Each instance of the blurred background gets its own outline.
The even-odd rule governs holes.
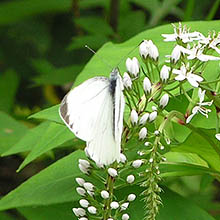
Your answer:
[[[0,111],[5,113],[10,117],[30,128],[36,126],[39,122],[26,119],[30,114],[59,103],[65,94],[69,90],[77,75],[83,68],[93,54],[83,46],[87,44],[96,51],[104,44],[109,41],[117,43],[123,42],[142,31],[160,25],[180,21],[211,20],[220,19],[220,0],[211,0],[207,1],[193,0],[74,0],[0,0]],[[0,158],[0,196],[5,195],[26,179],[57,159],[68,153],[68,149],[62,148],[57,152],[49,154],[33,163],[18,174],[16,170],[26,154]],[[185,196],[193,195],[197,198],[198,194],[196,186],[191,187],[190,180],[183,179],[177,180],[174,185],[171,180],[170,185]],[[215,187],[212,186],[205,195],[203,200],[200,199],[200,205],[206,207],[210,200],[216,200],[220,199]],[[5,143],[0,143],[0,153],[4,152]],[[182,184],[186,186],[187,191],[181,192]],[[196,184],[201,184],[201,179],[195,178]],[[17,216],[18,220],[24,218]]]

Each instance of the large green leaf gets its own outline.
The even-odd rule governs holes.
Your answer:
[[[5,213],[4,212],[0,212],[0,219],[3,220],[12,220],[15,219]]]
[[[31,141],[28,144],[32,146],[32,150],[31,151],[20,166],[19,165],[18,171],[19,171],[32,161],[41,155],[50,150],[57,147],[67,141],[73,139],[74,135],[73,134],[66,126],[55,123],[50,123],[46,128],[45,130],[41,130],[41,134],[40,138],[36,141],[38,134],[36,136],[36,132],[33,136],[33,140],[31,140],[28,137],[27,141]]]
[[[8,150],[2,154],[2,156],[6,156],[18,153],[29,151],[31,151],[42,136],[44,134],[48,127],[50,123],[51,122],[44,122],[34,128],[28,130],[23,137]]]
[[[5,113],[0,111],[0,154],[6,151],[11,147],[26,133],[28,129],[21,123],[15,120],[9,116]]]
[[[215,151],[215,147],[220,150],[219,145],[219,143],[215,139],[214,134],[215,136],[215,130],[201,129],[196,129],[195,132],[191,133],[189,136],[186,140],[186,141],[176,147],[172,147],[172,151],[181,152],[188,152],[197,154],[204,160],[213,168],[219,171],[220,171],[220,158],[219,154]]]
[[[0,210],[10,209],[10,208],[40,205],[45,205],[61,203],[73,201],[79,199],[79,197],[75,191],[76,184],[74,179],[82,174],[81,173],[78,168],[78,158],[83,158],[85,154],[81,151],[77,151],[62,159],[58,161],[34,176],[29,179],[7,195],[0,200]]]
[[[45,119],[53,121],[58,123],[63,124],[63,122],[59,115],[58,111],[59,109],[59,105],[54,105],[56,106],[53,106],[49,108],[45,109],[30,116],[28,117],[30,118],[41,119]]]
[[[1,99],[0,106],[0,110],[3,111],[9,112],[11,109],[14,102],[14,100],[15,96],[19,81],[17,74],[14,71],[10,70],[1,75],[0,78],[0,101]]]

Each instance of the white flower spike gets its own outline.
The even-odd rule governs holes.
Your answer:
[[[210,102],[202,102],[204,101],[205,93],[207,91],[200,89],[202,88],[199,88],[198,93],[199,98],[199,102],[197,104],[192,110],[192,114],[187,117],[186,122],[187,123],[189,123],[194,116],[198,113],[200,113],[206,117],[207,119],[208,117],[208,113],[212,111],[209,109],[207,109],[203,106],[211,106],[213,102],[213,100]]]
[[[139,72],[139,63],[136,57],[131,58],[133,59],[127,58],[126,63],[126,67],[129,73],[133,75],[135,77],[137,77]]]
[[[176,74],[175,80],[179,81],[183,81],[183,80],[187,79],[187,80],[193,87],[197,87],[199,86],[199,82],[202,82],[203,80],[203,78],[202,77],[192,73],[192,70],[188,71],[185,65],[184,64],[179,68],[181,69],[173,69],[173,74]]]

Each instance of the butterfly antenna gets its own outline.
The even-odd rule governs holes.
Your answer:
[[[129,56],[134,50],[136,50],[143,41],[142,42],[137,45],[137,46],[130,50],[127,54],[122,57],[116,66],[120,66],[119,65],[123,60],[125,60],[125,58]]]
[[[106,63],[108,62],[99,55],[91,48],[87,45],[85,45],[85,49],[86,48],[92,52],[94,54],[104,63],[109,67],[112,69],[114,68],[110,65],[108,64],[110,63]]]

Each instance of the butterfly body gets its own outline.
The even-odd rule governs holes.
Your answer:
[[[88,155],[98,164],[103,165],[109,165],[115,161],[119,161],[121,145],[121,138],[123,126],[123,115],[125,102],[124,101],[122,80],[119,74],[119,70],[116,68],[110,73],[110,78],[104,77],[95,77],[87,80],[80,85],[73,89],[66,95],[61,103],[60,110],[59,109],[60,116],[69,129],[79,138],[86,141]]]

